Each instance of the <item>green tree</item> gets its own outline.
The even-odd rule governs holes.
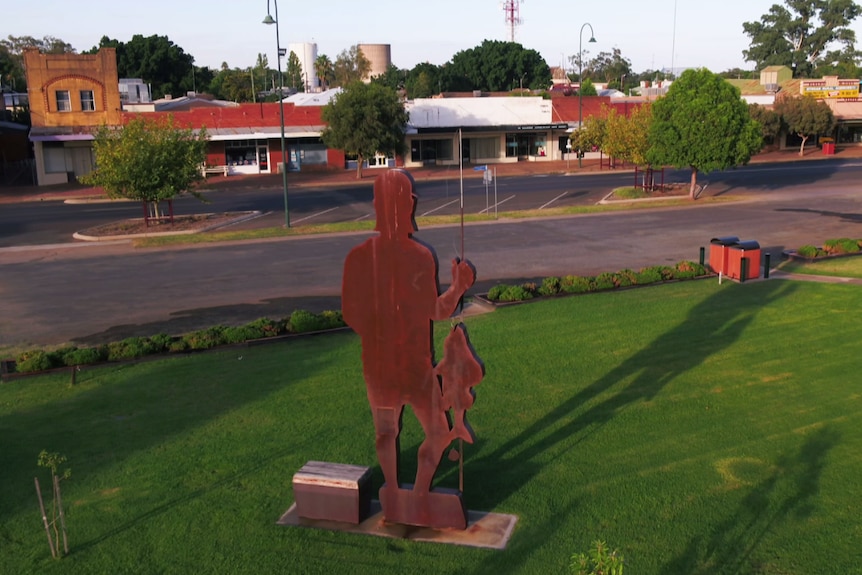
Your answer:
[[[524,48],[520,43],[486,40],[479,46],[456,53],[448,64],[443,67],[442,83],[444,90],[455,91],[477,90],[490,91],[507,91],[521,86],[532,89],[545,89],[551,84],[551,72],[547,64],[537,51]]]
[[[327,147],[343,150],[348,154],[357,156],[357,178],[362,178],[362,165],[365,160],[377,153],[394,154],[402,154],[404,150],[404,138],[408,115],[395,91],[380,84],[355,82],[346,86],[340,94],[322,109],[322,120],[328,124],[321,136]]]
[[[752,119],[758,122],[761,128],[761,133],[764,143],[772,143],[779,134],[782,127],[781,115],[773,109],[767,108],[758,104],[749,104],[749,113]]]
[[[604,149],[607,135],[607,116],[591,116],[585,120],[582,128],[573,132],[570,136],[570,140],[572,149],[580,153],[594,148]]]
[[[371,78],[371,82],[382,84],[396,91],[403,90],[405,86],[407,71],[399,69],[397,66],[390,64],[384,73]]]
[[[585,78],[581,83],[579,88],[582,96],[597,96],[597,91],[595,86],[589,78]]]
[[[326,54],[321,54],[316,59],[314,65],[316,75],[321,86],[324,90],[328,88],[334,80],[334,65],[330,58]]]
[[[605,83],[609,84],[614,83],[618,86],[622,86],[624,82],[623,78],[632,75],[631,63],[629,59],[622,57],[620,48],[613,48],[613,52],[601,52],[584,67],[590,71],[591,76],[601,78]]]
[[[709,172],[747,163],[753,153],[761,148],[761,126],[750,117],[747,104],[742,100],[738,89],[705,68],[686,70],[669,88],[667,94],[652,104],[653,119],[650,130],[650,148],[647,155],[650,164],[658,166],[671,165],[677,168],[691,167],[690,198],[695,199],[698,172]]]
[[[5,84],[20,92],[26,92],[27,88],[25,72],[23,62],[23,51],[28,48],[37,48],[41,53],[50,54],[76,53],[75,49],[69,44],[62,40],[51,36],[46,36],[40,39],[29,36],[15,36],[9,35],[6,39],[0,40],[0,80],[0,84]]]
[[[210,92],[217,98],[237,102],[250,102],[254,100],[255,93],[260,87],[256,85],[252,86],[252,77],[253,73],[251,70],[231,69],[226,69],[222,68],[214,77],[209,85]]]
[[[652,119],[651,108],[647,103],[634,108],[628,117],[623,114],[618,113],[616,109],[610,109],[607,114],[604,140],[602,149],[610,156],[638,166],[645,166],[649,164],[647,157],[649,146],[649,133]]]
[[[338,86],[345,87],[352,82],[361,81],[366,78],[371,68],[370,63],[364,55],[358,45],[354,45],[347,50],[343,50],[336,59],[333,66],[334,86]]]
[[[426,62],[418,64],[408,72],[405,84],[405,88],[407,92],[407,97],[412,99],[419,98],[427,98],[442,91],[442,73],[441,68],[435,65]]]
[[[773,65],[784,65],[792,68],[796,77],[809,77],[822,62],[833,60],[856,62],[859,53],[855,50],[855,32],[849,27],[860,14],[860,7],[852,0],[785,0],[785,7],[775,3],[758,21],[743,23],[743,31],[751,40],[749,49],[742,52],[746,60],[755,62],[757,68]],[[840,45],[842,49],[826,54],[827,47],[834,44]]]
[[[152,35],[147,37],[140,35],[134,35],[129,42],[125,43],[102,36],[98,46],[91,49],[88,53],[96,53],[100,47],[116,47],[118,74],[120,78],[140,78],[151,84],[153,95],[183,95],[194,88],[195,80],[192,76],[194,58],[177,46],[165,36]]]
[[[254,90],[253,101],[256,101],[259,94],[268,90],[268,80],[269,74],[268,63],[268,59],[266,55],[262,53],[258,53],[256,60],[255,65],[252,69],[252,82]]]
[[[297,91],[302,92],[306,91],[303,79],[303,72],[301,63],[298,56],[292,50],[288,57],[286,68],[285,78],[287,85]]]
[[[788,97],[781,100],[775,105],[775,111],[781,115],[782,120],[790,132],[799,136],[802,140],[798,155],[803,156],[805,143],[811,136],[824,135],[830,134],[835,127],[836,123],[833,113],[827,104],[810,96]]]
[[[142,201],[152,217],[160,217],[159,202],[170,200],[179,195],[186,193],[199,197],[191,186],[202,178],[201,167],[205,161],[208,136],[205,127],[196,135],[191,130],[178,127],[172,117],[153,119],[141,116],[133,118],[122,128],[103,126],[97,130],[93,147],[97,169],[81,179],[86,184],[103,188],[110,198],[124,198]]]

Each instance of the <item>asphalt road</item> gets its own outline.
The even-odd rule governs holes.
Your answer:
[[[595,204],[613,188],[634,183],[634,173],[627,171],[608,171],[583,175],[559,175],[502,177],[487,185],[477,178],[464,179],[464,209],[467,214],[495,213],[499,211],[538,210],[562,206]],[[755,164],[738,169],[701,176],[700,181],[707,184],[708,195],[748,196],[753,194],[763,197],[773,193],[812,195],[823,185],[835,190],[853,188],[862,176],[862,160],[818,160],[771,164]],[[123,219],[141,216],[141,205],[135,202],[87,203],[66,204],[60,201],[0,205],[0,247],[73,242],[72,234],[93,226]],[[372,187],[369,183],[291,190],[289,202],[291,222],[295,224],[355,221],[374,217],[371,203]],[[175,212],[181,214],[215,212],[259,211],[265,216],[248,223],[244,227],[278,226],[284,223],[284,198],[281,186],[273,188],[250,188],[211,192],[204,195],[209,203],[204,204],[193,198],[182,198],[174,202]],[[460,212],[460,180],[457,170],[452,170],[450,178],[417,183],[418,200],[417,215],[452,215]],[[669,182],[688,182],[689,172],[668,170],[663,177]]]
[[[338,308],[343,257],[368,234],[335,235],[156,250],[132,250],[125,244],[0,248],[0,350],[71,342],[86,344],[160,332],[176,333],[220,323],[239,323],[262,317],[281,317],[300,307],[314,310]],[[735,194],[738,201],[668,208],[467,225],[464,240],[466,256],[477,266],[479,281],[471,292],[483,291],[493,283],[572,273],[584,275],[698,258],[698,250],[716,236],[732,235],[758,241],[775,262],[782,250],[841,236],[862,237],[862,196],[856,183],[861,165],[818,165],[800,171],[791,166],[765,166],[746,175],[741,171],[710,177],[709,193]],[[416,236],[435,247],[440,261],[441,282],[448,283],[448,261],[459,253],[461,240],[458,226],[423,229]],[[445,200],[447,192],[438,185],[419,192],[436,201]],[[522,195],[554,192],[518,192]],[[555,178],[571,182],[578,178]]]

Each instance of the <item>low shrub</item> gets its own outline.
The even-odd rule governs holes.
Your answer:
[[[636,274],[636,283],[639,285],[646,285],[662,281],[662,275],[660,271],[654,267],[646,267]]]
[[[149,337],[148,352],[151,353],[160,353],[168,351],[169,347],[175,338],[167,334],[161,333]]]
[[[691,275],[685,277],[695,277],[707,275],[709,272],[705,266],[691,261],[684,260],[676,263],[676,270],[685,273],[691,272]]]
[[[825,255],[824,251],[812,245],[808,244],[800,247],[797,251],[797,254],[803,257],[809,258],[813,258],[817,257],[821,255]]]
[[[346,325],[343,318],[342,312],[339,310],[325,310],[320,315],[320,317],[325,329],[333,329],[343,327]]]
[[[16,371],[23,372],[44,371],[56,367],[50,354],[42,350],[31,350],[21,353],[16,360]]]
[[[104,361],[108,358],[108,350],[106,346],[98,346],[96,347],[71,349],[63,355],[63,364],[66,366],[73,366],[93,364]]]
[[[226,327],[223,331],[222,336],[226,344],[236,344],[251,340],[262,338],[261,332],[247,325],[244,326]]]
[[[490,301],[500,301],[500,296],[509,286],[502,284],[498,284],[489,289],[487,297]]]
[[[192,332],[184,335],[182,339],[186,342],[188,350],[203,350],[212,348],[226,343],[224,335],[225,326],[215,326],[209,328]]]
[[[605,272],[594,277],[591,282],[590,291],[599,291],[613,289],[618,287],[615,273]]]
[[[538,289],[538,293],[543,296],[551,296],[559,294],[561,290],[561,278],[554,276],[544,278],[541,285]]]
[[[168,347],[168,352],[175,353],[184,352],[189,350],[189,342],[182,338],[180,338],[171,342]]]
[[[576,553],[571,556],[570,571],[575,575],[622,575],[625,562],[623,557],[617,549],[611,551],[605,542],[597,539],[587,553]]]
[[[327,322],[323,317],[306,310],[296,310],[290,316],[288,324],[288,330],[293,333],[303,333],[323,330],[328,328]]]
[[[616,277],[616,282],[619,287],[627,287],[636,284],[637,274],[633,271],[629,269],[624,269],[617,272]]]
[[[847,238],[840,238],[836,239],[828,240],[824,243],[824,250],[827,254],[834,255],[856,253],[860,251],[858,240]]]
[[[531,299],[534,297],[530,290],[521,285],[522,286],[509,286],[504,290],[502,292],[499,297],[499,301],[504,302],[508,302],[523,301]]]
[[[259,334],[255,337],[257,338],[273,337],[284,333],[286,327],[284,321],[277,321],[266,318],[261,318],[250,323],[245,326]]]
[[[246,341],[281,335],[288,332],[299,333],[345,327],[341,310],[327,311],[315,314],[301,309],[286,320],[259,319],[242,326],[231,327],[217,326],[195,331],[176,337],[161,333],[148,337],[132,337],[105,345],[87,348],[67,347],[51,351],[32,350],[21,353],[15,360],[16,371],[20,373],[40,371],[66,366],[74,366],[94,364],[103,361],[117,361],[140,358],[149,355],[167,352],[174,353],[210,349],[221,345],[242,343]]]
[[[569,294],[590,292],[592,278],[574,275],[567,275],[561,279],[561,291]]]
[[[154,352],[156,347],[148,338],[136,337],[131,337],[117,342],[112,342],[107,345],[107,360],[111,361],[115,361],[139,358]]]

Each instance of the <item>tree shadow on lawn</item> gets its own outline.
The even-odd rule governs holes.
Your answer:
[[[9,517],[25,509],[34,509],[33,476],[41,474],[36,462],[40,449],[55,451],[67,456],[75,484],[94,482],[93,476],[112,466],[120,465],[135,454],[166,443],[226,414],[328,370],[327,354],[312,353],[316,345],[313,339],[285,341],[284,362],[291,367],[275,378],[269,366],[256,367],[250,350],[218,350],[206,353],[211,365],[215,363],[220,367],[205,377],[188,371],[181,356],[166,362],[155,361],[133,366],[113,365],[87,371],[87,378],[97,378],[102,382],[85,392],[74,388],[67,393],[57,391],[63,384],[59,382],[37,382],[22,380],[8,385],[47,385],[57,397],[28,409],[13,412],[2,418],[0,460],[3,480],[0,484],[0,517]],[[325,345],[329,351],[352,344],[352,334],[345,333],[328,336]],[[131,377],[123,374],[126,369],[137,370]],[[73,497],[75,486],[70,484],[68,497]],[[80,377],[78,387],[89,384]],[[238,356],[246,355],[244,362]]]
[[[693,537],[682,554],[671,561],[660,571],[664,573],[716,574],[748,572],[748,568],[754,567],[756,572],[775,572],[767,566],[763,571],[751,564],[753,554],[766,536],[784,521],[794,516],[804,519],[810,516],[813,510],[813,500],[818,493],[820,480],[829,451],[840,442],[839,431],[826,426],[810,434],[800,447],[798,453],[781,455],[772,467],[769,475],[753,487],[748,495],[741,500],[737,508],[724,522],[717,526],[704,525],[704,533]],[[838,566],[830,560],[832,567]]]
[[[539,472],[538,461],[570,450],[578,443],[597,431],[628,406],[652,400],[670,382],[736,342],[761,308],[795,291],[796,286],[789,282],[765,281],[757,284],[729,286],[693,307],[685,320],[638,351],[598,380],[583,388],[500,447],[470,462],[469,472],[480,477],[497,477],[495,489],[487,489],[477,495],[483,508],[493,508],[528,483]],[[622,381],[627,381],[623,387],[586,410],[581,412],[584,405],[609,392]],[[561,375],[577,379],[577,373]]]

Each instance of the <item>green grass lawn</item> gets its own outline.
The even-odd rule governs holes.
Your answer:
[[[89,370],[70,388],[68,374],[17,380],[0,386],[0,574],[427,573],[431,574],[566,573],[570,555],[600,537],[621,551],[631,574],[776,574],[852,573],[860,571],[862,477],[862,394],[858,287],[775,280],[742,284],[705,280],[511,306],[467,320],[472,342],[488,368],[469,416],[479,440],[466,448],[465,491],[469,508],[516,514],[520,519],[506,551],[492,551],[276,526],[275,522],[292,502],[291,477],[308,459],[371,465],[379,487],[371,421],[362,380],[358,339],[351,332]],[[62,560],[51,560],[32,485],[41,449],[68,455],[72,476],[63,486],[72,554]],[[406,481],[422,434],[411,415],[406,421],[402,445]],[[444,459],[439,480],[448,486],[457,483],[457,467]]]
[[[778,269],[788,272],[815,275],[858,278],[862,278],[862,256],[849,256],[818,261],[808,262],[793,260],[789,260],[782,262]]]

